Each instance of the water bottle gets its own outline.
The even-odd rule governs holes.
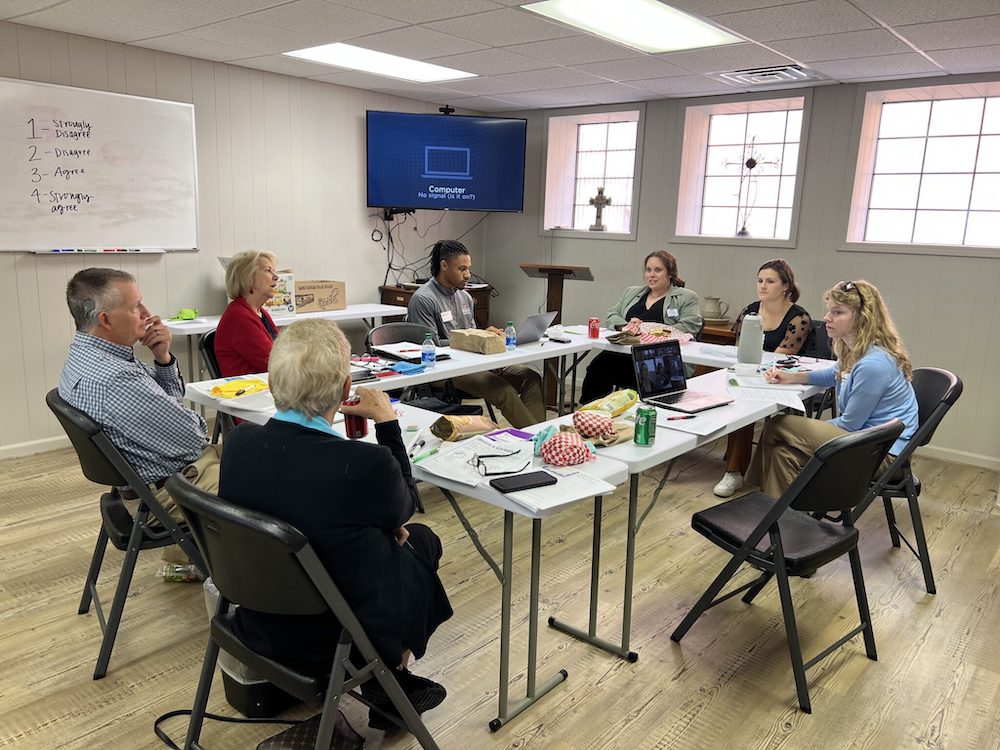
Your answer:
[[[513,321],[508,321],[505,331],[505,339],[507,351],[513,351],[516,347],[516,332]]]
[[[742,321],[737,353],[737,363],[760,364],[762,360],[763,346],[763,334],[761,316],[751,313],[744,316]]]
[[[433,339],[433,334],[430,332],[427,333],[421,347],[421,363],[425,369],[430,369],[434,367],[436,363],[436,348]]]

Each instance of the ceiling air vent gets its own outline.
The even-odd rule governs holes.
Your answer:
[[[806,82],[825,79],[822,75],[811,69],[798,65],[781,65],[725,72],[709,73],[710,77],[729,83],[744,86],[775,85]]]

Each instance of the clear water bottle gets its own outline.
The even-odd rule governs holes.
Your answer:
[[[514,326],[513,321],[508,321],[505,331],[506,350],[511,351],[515,349],[517,340],[515,327]]]
[[[430,332],[427,333],[421,347],[421,363],[425,369],[432,369],[436,364],[436,350],[433,338],[433,334]]]
[[[737,363],[760,364],[762,360],[763,346],[763,335],[761,316],[751,313],[744,316],[741,325],[740,335],[737,350]]]

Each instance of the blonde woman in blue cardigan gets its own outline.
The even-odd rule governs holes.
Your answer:
[[[685,288],[685,282],[679,275],[676,258],[669,252],[661,250],[649,254],[644,261],[645,285],[628,287],[618,302],[609,309],[604,327],[620,330],[634,318],[642,322],[662,322],[679,331],[698,336],[703,325],[697,293]],[[608,394],[615,388],[636,388],[636,382],[630,355],[602,351],[589,365],[583,382],[581,399],[585,403]]]

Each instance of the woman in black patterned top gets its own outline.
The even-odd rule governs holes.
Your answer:
[[[795,304],[801,295],[794,279],[794,271],[784,259],[774,259],[763,264],[758,271],[757,282],[758,300],[750,304],[742,311],[733,327],[738,339],[743,319],[749,313],[760,315],[764,336],[763,350],[788,355],[797,355],[802,351],[811,332],[812,322],[808,311]],[[726,453],[726,473],[713,490],[718,497],[729,497],[742,487],[744,482],[743,476],[750,463],[752,448],[753,424],[729,434]]]

